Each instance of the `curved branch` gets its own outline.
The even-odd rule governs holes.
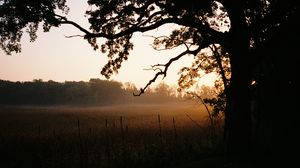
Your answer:
[[[167,75],[167,73],[168,69],[173,62],[178,60],[182,57],[188,54],[196,55],[202,48],[200,47],[196,48],[198,49],[192,50],[188,50],[188,49],[185,51],[181,53],[175,57],[171,58],[166,64],[158,64],[151,67],[154,68],[157,66],[163,66],[164,68],[164,70],[162,70],[156,73],[154,77],[150,80],[149,81],[144,88],[141,88],[139,93],[137,94],[133,93],[134,96],[141,96],[150,85],[156,81],[159,76],[163,76],[164,79]]]
[[[165,24],[169,23],[173,23],[184,26],[194,27],[198,29],[203,32],[210,34],[211,38],[213,41],[217,41],[217,43],[222,43],[221,40],[225,38],[222,38],[228,34],[226,33],[219,32],[213,29],[207,24],[198,23],[190,21],[187,19],[180,19],[171,17],[169,18],[163,19],[156,22],[155,23],[148,26],[142,27],[137,26],[139,25],[135,25],[125,30],[119,32],[115,34],[97,33],[93,33],[84,28],[75,22],[67,20],[66,18],[62,18],[64,19],[58,23],[63,24],[67,24],[72,25],[87,35],[84,36],[87,38],[94,38],[92,37],[98,38],[102,37],[108,39],[116,39],[123,36],[130,34],[132,34],[135,32],[144,32],[152,30],[157,28]]]

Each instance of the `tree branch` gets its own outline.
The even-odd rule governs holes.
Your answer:
[[[217,41],[220,43],[221,40],[223,36],[227,34],[228,33],[225,33],[219,32],[209,27],[209,25],[207,24],[198,23],[190,21],[187,19],[183,19],[173,18],[173,17],[160,20],[148,26],[140,27],[137,25],[132,26],[129,28],[120,32],[115,34],[97,33],[93,33],[84,28],[78,24],[72,21],[67,20],[67,18],[63,17],[60,18],[64,19],[58,23],[63,24],[67,24],[72,25],[84,33],[86,38],[94,38],[92,37],[98,38],[102,37],[108,39],[116,39],[123,36],[134,33],[135,32],[144,32],[152,30],[161,26],[168,23],[173,23],[184,26],[193,27],[194,27],[200,30],[200,32],[202,31],[210,34],[212,39],[216,39],[213,41]]]
[[[198,48],[194,50],[190,50],[188,49],[185,51],[181,53],[175,57],[171,58],[166,64],[158,64],[151,67],[154,68],[157,66],[163,66],[164,68],[164,70],[162,70],[156,73],[154,77],[150,80],[149,81],[144,88],[141,88],[139,93],[137,94],[133,93],[134,96],[141,96],[150,85],[156,81],[159,76],[163,76],[164,79],[167,75],[167,73],[168,69],[173,62],[178,60],[182,57],[188,54],[196,55],[196,54],[203,48],[199,47]]]
[[[225,92],[229,91],[228,90],[228,86],[227,83],[228,81],[225,74],[225,71],[222,64],[222,59],[221,55],[217,50],[217,48],[215,44],[213,44],[213,47],[209,46],[211,50],[214,54],[213,54],[217,61],[218,67],[219,65],[221,75],[223,82]]]
[[[60,21],[60,24],[67,24],[72,25],[78,29],[82,32],[86,34],[85,36],[89,36],[93,34],[94,33],[89,32],[89,31],[82,27],[78,24],[72,21],[66,20],[62,21]]]

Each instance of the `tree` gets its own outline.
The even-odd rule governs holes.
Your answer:
[[[54,9],[58,8],[66,12],[65,1],[38,1],[38,4],[28,1],[20,6],[21,1],[1,1],[1,40],[2,48],[8,53],[12,51],[21,51],[18,44],[21,34],[21,29],[27,26],[34,40],[37,27],[37,23],[43,21],[47,31],[52,26],[58,26],[62,24],[69,24],[77,28],[83,33],[82,37],[90,43],[93,48],[107,54],[109,60],[100,73],[108,78],[121,67],[123,61],[127,60],[133,47],[131,40],[132,35],[137,32],[146,32],[168,24],[175,24],[180,27],[172,31],[170,35],[155,37],[153,44],[155,49],[172,49],[179,46],[183,46],[187,49],[174,57],[164,64],[153,65],[153,70],[158,72],[137,95],[141,95],[159,76],[165,77],[171,64],[187,55],[205,58],[206,54],[199,54],[206,48],[211,48],[214,52],[214,60],[209,68],[218,67],[222,77],[226,96],[225,124],[226,140],[227,147],[226,151],[230,156],[247,158],[251,150],[253,134],[251,116],[252,84],[262,72],[256,71],[258,65],[267,65],[264,54],[268,55],[266,45],[270,44],[277,31],[281,29],[285,22],[292,22],[298,11],[296,0],[222,0],[216,1],[208,0],[204,1],[194,0],[130,0],[126,1],[120,0],[87,0],[91,8],[86,12],[90,25],[90,30],[85,29],[65,16],[56,14]],[[231,72],[229,81],[227,81],[222,60],[224,56],[228,56]],[[14,13],[11,9],[18,9],[22,11],[29,11],[35,9],[32,15],[26,17],[18,12]],[[97,38],[105,38],[106,42],[101,45],[97,43]],[[188,75],[198,76],[196,72]],[[16,14],[18,19],[13,19]],[[203,62],[198,62],[199,67]],[[283,81],[288,82],[290,78]]]

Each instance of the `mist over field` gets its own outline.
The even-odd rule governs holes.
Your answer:
[[[4,134],[7,135],[14,133],[21,133],[31,132],[38,127],[44,131],[51,134],[54,129],[62,131],[69,129],[74,130],[77,126],[78,119],[80,122],[82,127],[86,129],[104,127],[106,121],[110,124],[119,124],[119,118],[123,116],[124,124],[131,128],[156,127],[157,123],[157,116],[160,115],[162,123],[167,127],[171,127],[173,116],[179,126],[193,126],[198,127],[187,116],[191,117],[200,124],[206,123],[208,119],[207,114],[203,106],[191,101],[178,101],[177,103],[161,104],[139,104],[117,105],[113,105],[89,107],[58,106],[8,106],[0,108],[0,127],[1,133],[7,132]]]
[[[0,167],[8,167],[12,165],[32,167],[108,167],[133,167],[161,167],[175,163],[179,160],[191,160],[195,157],[214,150],[219,142],[215,137],[221,135],[222,120],[212,129],[207,110],[201,102],[178,92],[173,88],[163,83],[149,89],[140,96],[133,96],[133,93],[139,93],[138,89],[131,83],[124,84],[114,81],[106,81],[98,79],[92,79],[88,82],[67,82],[62,83],[50,81],[35,80],[31,82],[14,82],[0,80],[0,150],[6,153],[5,157],[0,157]],[[220,131],[215,131],[216,126]]]

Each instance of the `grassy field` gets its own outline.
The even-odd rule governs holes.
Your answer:
[[[194,103],[188,102],[159,105],[144,105],[146,104],[97,107],[31,107],[27,106],[23,107],[0,107],[0,143],[1,159],[0,168],[23,167],[42,167],[57,168],[64,167],[81,168],[86,167],[90,168],[97,167],[109,168],[120,167],[171,167],[181,162],[192,161],[206,156],[215,152],[216,146],[212,142],[211,131],[208,125],[207,113],[204,108]]]

